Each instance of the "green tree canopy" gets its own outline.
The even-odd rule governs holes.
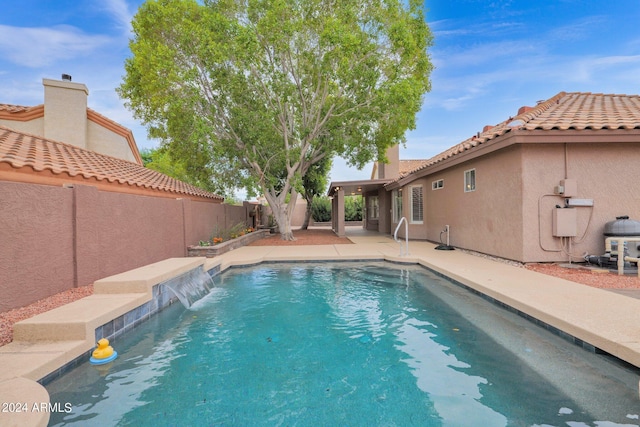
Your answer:
[[[429,76],[432,68],[427,51],[433,39],[424,18],[422,1],[414,0],[203,0],[149,0],[141,6],[133,21],[134,38],[129,45],[133,54],[125,63],[126,75],[118,91],[137,117],[147,125],[151,136],[160,138],[176,157],[185,158],[187,167],[207,170],[220,188],[243,187],[262,192],[271,206],[283,238],[292,239],[290,219],[302,179],[309,167],[327,156],[340,155],[358,168],[375,159],[384,159],[384,151],[392,145],[404,142],[405,131],[415,127],[415,116],[421,107],[423,94],[430,89]]]
[[[152,169],[179,180],[185,182],[214,193],[221,193],[220,188],[211,180],[209,171],[205,168],[201,169],[193,168],[193,164],[182,158],[174,158],[171,152],[164,147],[159,148],[147,149],[141,150],[140,153],[145,167]]]

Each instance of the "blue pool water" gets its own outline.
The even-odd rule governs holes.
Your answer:
[[[231,270],[218,277],[211,293],[188,310],[176,303],[135,330],[112,342],[120,356],[108,368],[84,364],[46,386],[53,402],[72,403],[71,413],[53,413],[50,425],[215,426],[599,426],[639,425],[638,374],[598,355],[592,354],[420,267],[380,263],[278,264]]]

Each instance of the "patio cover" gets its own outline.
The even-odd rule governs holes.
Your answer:
[[[369,180],[331,182],[328,192],[328,196],[332,198],[332,230],[340,237],[345,237],[345,223],[344,200],[345,195],[364,195],[367,193],[377,191],[382,188],[386,184],[392,181],[392,179],[373,179]]]

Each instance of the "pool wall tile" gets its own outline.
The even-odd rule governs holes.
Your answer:
[[[86,361],[90,358],[93,351],[93,349],[86,352],[77,358],[52,372],[44,377],[38,381],[41,385],[45,386],[49,383],[67,373]]]

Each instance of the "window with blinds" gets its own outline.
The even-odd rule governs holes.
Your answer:
[[[411,217],[411,223],[423,223],[423,205],[424,207],[423,198],[423,188],[420,184],[420,186],[414,186],[410,187],[410,195]]]

